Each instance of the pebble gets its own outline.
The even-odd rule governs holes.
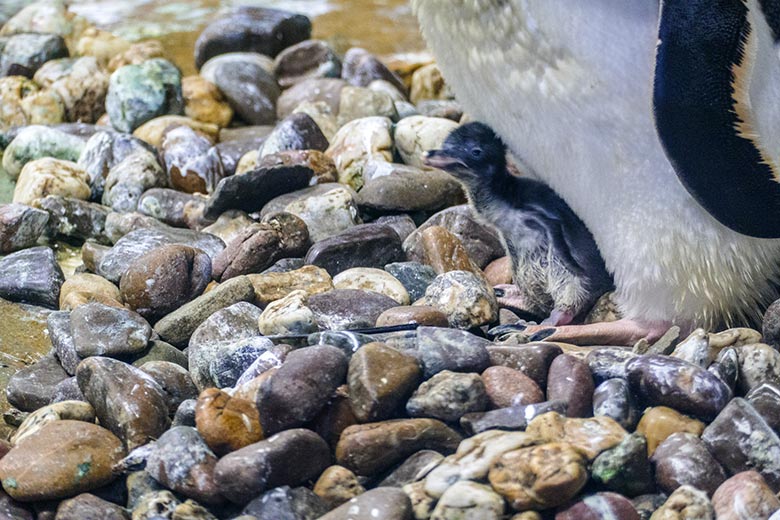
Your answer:
[[[46,62],[35,74],[34,79],[41,86],[57,93],[63,101],[67,120],[72,122],[95,123],[105,111],[105,101],[109,84],[109,76],[100,66],[96,58],[92,56],[84,56],[73,59],[59,59]]]
[[[159,40],[151,39],[141,42],[133,43],[123,52],[112,56],[108,63],[107,70],[113,72],[126,65],[136,64],[140,64],[150,59],[164,57],[164,51],[162,43]]]
[[[386,476],[379,484],[379,486],[402,487],[408,484],[420,481],[443,461],[445,457],[436,451],[430,450],[420,450],[409,457]]]
[[[535,418],[529,422],[526,433],[548,442],[566,442],[583,455],[590,461],[594,460],[599,454],[620,444],[628,434],[624,429],[611,419],[603,417],[593,418],[568,418],[556,412],[549,412]]]
[[[285,49],[276,56],[274,63],[274,73],[281,88],[288,88],[307,79],[316,78],[340,78],[342,69],[342,63],[335,51],[325,42],[321,40],[306,40]]]
[[[58,237],[65,237],[78,240],[85,240],[92,239],[102,243],[110,243],[104,231],[106,217],[109,212],[108,208],[99,204],[87,202],[79,199],[54,195],[50,195],[37,200],[37,206],[49,213],[49,234]]]
[[[197,121],[216,125],[221,128],[229,125],[233,117],[233,110],[218,87],[213,83],[198,75],[193,75],[182,78],[182,92],[184,100],[184,114],[188,117]]]
[[[389,263],[395,262],[403,259],[400,239],[393,229],[388,226],[379,224],[365,224],[355,226],[339,234],[316,243],[306,254],[305,263],[319,266],[328,271],[331,276],[335,276],[341,272],[354,267],[371,267],[380,268]]]
[[[639,412],[634,403],[634,399],[631,394],[627,380],[620,378],[614,378],[612,379],[607,379],[596,388],[593,394],[593,415],[597,417],[602,416],[610,417],[627,430],[633,430],[639,419]]]
[[[368,177],[359,195],[358,204],[367,211],[378,213],[393,212],[436,211],[463,202],[463,192],[459,183],[450,175],[437,170],[424,170],[407,165],[381,162],[374,162],[367,166],[364,176]]]
[[[94,424],[95,414],[93,407],[88,403],[77,401],[63,401],[42,407],[33,412],[24,419],[10,440],[13,445],[18,445],[25,439],[35,434],[48,424],[55,421],[67,420],[81,421]]]
[[[611,491],[630,497],[651,493],[654,491],[653,467],[648,459],[647,441],[642,434],[634,433],[625,437],[621,443],[597,456],[593,463],[591,470],[594,481],[600,484]]]
[[[231,52],[242,51],[250,51],[274,57],[284,49],[309,38],[311,31],[311,23],[306,16],[268,8],[241,6],[212,21],[201,33],[195,45],[195,62],[198,69],[211,57]]]
[[[49,220],[49,216],[47,212],[21,204],[1,204],[0,209],[0,254],[4,255],[34,246],[44,231]]]
[[[470,372],[481,373],[491,364],[488,352],[489,341],[464,331],[433,327],[419,327],[417,331],[417,342],[415,354],[423,368],[425,379],[429,379],[438,373],[446,370],[458,372]]]
[[[213,272],[215,278],[222,281],[245,274],[259,273],[270,267],[278,260],[282,258],[298,256],[307,250],[310,244],[308,230],[304,222],[294,215],[287,213],[279,213],[273,215],[261,224],[248,228],[237,235],[213,261]]]
[[[482,274],[480,269],[470,258],[464,246],[456,236],[443,227],[439,226],[430,226],[421,231],[421,241],[427,265],[432,266],[438,275],[452,271],[467,271],[478,275]]]
[[[538,343],[518,346],[487,346],[491,365],[499,365],[517,369],[532,379],[542,388],[547,388],[549,368],[555,358],[562,354],[562,350],[559,346],[549,343]]]
[[[333,284],[336,289],[353,289],[371,291],[384,295],[393,299],[400,305],[408,305],[410,301],[409,295],[404,286],[395,277],[383,270],[375,268],[353,268],[341,272],[333,278]]]
[[[397,262],[385,265],[383,268],[401,282],[408,291],[411,301],[416,301],[423,297],[429,285],[433,282],[436,277],[436,272],[430,266],[417,262]]]
[[[322,132],[316,122],[309,115],[302,113],[293,113],[278,123],[265,140],[259,151],[261,159],[273,154],[285,151],[298,150],[313,150],[325,152],[329,145],[328,140]]]
[[[350,189],[341,185],[332,185],[322,184],[315,187],[296,192],[302,196],[292,201],[283,208],[286,212],[296,215],[306,223],[311,239],[315,243],[336,236],[360,223],[354,192]],[[303,195],[306,191],[309,195]]]
[[[671,435],[677,433],[689,433],[700,437],[706,425],[702,422],[685,415],[681,414],[675,410],[667,407],[654,407],[645,410],[637,426],[636,431],[644,435],[648,442],[648,455],[653,455],[657,447]]]
[[[628,379],[632,392],[636,395],[641,396],[648,405],[659,405],[671,407],[682,413],[687,413],[705,420],[712,420],[729,402],[732,396],[731,390],[717,377],[704,369],[680,359],[658,355],[641,356],[631,361],[626,366]]]
[[[551,363],[548,375],[547,396],[548,400],[560,400],[567,403],[567,417],[587,417],[591,415],[593,410],[593,395],[595,390],[592,376],[588,364],[584,361],[567,353],[555,358]]]
[[[211,260],[205,253],[188,246],[173,244],[153,249],[130,264],[120,280],[119,285],[124,303],[149,320],[156,320],[172,312],[201,294],[211,279]]]
[[[130,520],[130,516],[126,510],[118,505],[102,499],[92,494],[87,493],[83,493],[73,498],[61,502],[57,508],[56,517],[57,520],[81,520],[95,518],[99,518],[105,520]]]
[[[540,403],[545,400],[544,394],[537,384],[532,379],[521,372],[512,368],[500,366],[493,366],[481,373],[483,382],[493,408],[505,408]]]
[[[416,104],[423,100],[450,99],[451,95],[439,68],[437,64],[431,63],[416,69],[412,75],[411,84],[410,100]]]
[[[181,74],[175,66],[166,60],[159,58],[154,58],[137,65],[127,65],[118,69],[111,75],[106,100],[106,110],[115,129],[124,132],[132,132],[144,123],[158,116],[169,114],[181,114],[184,106],[181,88]]]
[[[425,258],[422,246],[421,235],[426,228],[433,226],[442,226],[457,237],[465,247],[469,256],[480,268],[484,268],[489,262],[506,254],[500,239],[495,229],[476,220],[468,204],[445,209],[435,214],[420,226],[417,230],[404,240],[404,250],[410,260],[424,262]]]
[[[133,136],[143,142],[157,149],[161,147],[166,133],[169,128],[181,126],[186,126],[204,136],[211,141],[216,141],[220,132],[220,128],[216,125],[202,122],[180,115],[164,115],[152,119],[141,125],[133,132]]]
[[[703,431],[702,438],[707,448],[728,473],[732,474],[749,470],[757,470],[773,490],[780,489],[780,439],[771,429],[750,404],[742,398],[735,398]]]
[[[168,188],[152,188],[144,192],[138,200],[137,211],[170,226],[177,227],[187,227],[189,223],[194,225],[197,212],[202,209],[205,202],[204,197],[200,194],[191,194]]]
[[[260,388],[257,394],[257,403],[264,432],[269,435],[291,428],[299,427],[312,420],[328,402],[336,389],[347,377],[348,361],[342,351],[332,346],[314,346],[296,350],[289,354],[282,365]]]
[[[321,330],[348,330],[373,327],[379,317],[384,311],[397,306],[397,302],[391,298],[375,292],[352,289],[335,289],[324,293],[313,295],[308,298],[307,306],[313,313],[316,324]]]
[[[324,269],[309,265],[286,272],[269,272],[247,275],[254,287],[257,304],[267,305],[286,296],[295,291],[304,291],[307,296],[323,293],[333,289],[331,277]]]
[[[456,453],[448,456],[439,464],[432,468],[425,478],[424,483],[425,493],[434,498],[441,498],[451,486],[458,482],[469,481],[484,481],[492,467],[500,457],[506,453],[531,446],[535,444],[536,439],[522,432],[506,432],[495,430],[481,433],[462,441],[458,447]]]
[[[50,354],[29,365],[18,370],[9,378],[6,390],[6,395],[8,402],[19,410],[31,412],[49,404],[55,388],[63,381],[69,377],[54,356]]]
[[[359,348],[349,361],[348,376],[350,403],[355,417],[361,422],[381,421],[395,416],[418,385],[422,377],[422,371],[416,359],[381,343],[370,343]]]
[[[761,475],[754,471],[745,471],[734,475],[719,486],[712,497],[713,506],[717,520],[739,520],[747,518],[756,519],[767,519],[774,513],[780,509],[780,501]]]
[[[167,488],[186,497],[208,504],[217,504],[223,501],[215,482],[214,475],[217,458],[194,427],[179,426],[167,430],[156,442],[147,459],[146,470],[154,479]]]
[[[281,486],[265,493],[252,501],[241,512],[250,518],[260,520],[291,520],[319,518],[329,510],[320,498],[306,487],[291,488],[287,486]]]
[[[244,504],[269,489],[283,485],[295,486],[317,477],[330,465],[330,453],[327,443],[319,436],[310,430],[302,429],[290,429],[226,455],[217,462],[214,473],[214,479],[221,494],[234,503]]]
[[[22,128],[5,149],[2,158],[2,167],[14,180],[18,177],[26,164],[39,159],[50,158],[73,162],[77,161],[85,146],[85,141],[81,138],[51,127],[39,125],[32,125]]]
[[[558,512],[555,517],[556,520],[599,520],[603,518],[614,518],[622,520],[640,520],[640,516],[635,509],[630,500],[616,493],[604,492],[590,495],[563,510]]]
[[[518,511],[533,509],[545,509],[559,506],[574,498],[587,482],[586,460],[575,448],[565,443],[559,442],[540,445],[507,452],[500,457],[492,466],[488,476],[491,486],[508,501],[511,507]]]
[[[0,118],[0,129],[4,130],[15,126],[58,124],[65,120],[65,109],[60,96],[49,90],[41,90],[37,84],[21,76],[12,76],[10,77],[0,78],[0,100],[4,108]]]
[[[364,493],[366,490],[360,483],[356,475],[346,468],[336,465],[326,468],[315,484],[313,490],[316,495],[322,499],[329,509],[333,509],[354,498]]]
[[[78,306],[70,315],[71,333],[76,353],[82,358],[97,356],[120,357],[124,355],[136,354],[146,350],[152,331],[151,326],[139,315],[132,311],[96,302]]]
[[[65,498],[96,489],[111,482],[115,477],[112,470],[125,454],[121,441],[105,428],[82,421],[62,420],[49,423],[17,445],[0,460],[0,480],[4,489],[13,499],[27,502]],[[50,457],[52,446],[57,446],[57,458]]]
[[[200,75],[216,85],[222,93],[234,111],[235,115],[248,125],[262,125],[273,124],[276,120],[276,110],[275,106],[280,93],[279,87],[266,62],[267,57],[254,53],[236,52],[215,56],[203,65]]]
[[[448,371],[442,371],[420,385],[406,404],[406,411],[412,417],[429,417],[448,422],[456,422],[466,413],[485,411],[489,405],[489,399],[483,382],[479,374],[466,374]]]
[[[251,302],[254,298],[254,290],[250,281],[244,275],[228,280],[169,314],[155,324],[154,329],[160,336],[164,340],[175,346],[185,347],[196,329],[212,315],[218,311],[240,302]]]
[[[437,327],[448,327],[448,321],[446,315],[432,307],[419,305],[421,306],[401,306],[392,308],[385,311],[377,318],[376,326],[381,327],[408,324],[416,324],[424,326]]]
[[[181,125],[165,131],[161,144],[161,156],[168,175],[170,186],[185,193],[199,193],[203,194],[212,192],[218,183],[225,175],[218,155],[211,140],[206,136],[185,125]]]
[[[449,488],[440,498],[431,516],[431,520],[446,520],[459,518],[473,520],[482,519],[487,520],[503,518],[505,506],[503,497],[494,491],[488,486],[474,482],[460,481]]]
[[[64,280],[64,275],[56,260],[53,250],[48,247],[42,246],[24,249],[0,258],[0,297],[12,301],[32,304],[55,309],[58,307],[60,290]]]
[[[398,488],[378,487],[354,498],[323,516],[319,520],[372,520],[376,518],[391,520],[412,520],[413,518],[411,502],[405,493]]]
[[[258,320],[258,327],[261,333],[267,335],[308,334],[318,330],[313,311],[306,304],[309,295],[304,290],[296,290],[268,304]]]
[[[187,351],[190,373],[194,383],[202,390],[213,385],[210,372],[211,362],[218,357],[222,348],[239,341],[254,340],[259,334],[257,321],[261,313],[260,309],[244,300],[218,309],[212,313],[200,323],[191,335]],[[188,343],[184,339],[183,346]]]
[[[158,162],[154,154],[146,150],[139,150],[128,155],[109,168],[106,178],[102,199],[102,203],[117,212],[124,213],[135,211],[142,195],[147,189],[167,186],[167,175]]]
[[[53,34],[43,34],[22,33],[9,36],[0,36],[0,76],[24,76],[31,79],[34,73],[45,63],[60,58],[68,57],[68,51],[65,41],[61,36]]]
[[[169,416],[173,416],[180,405],[183,401],[196,398],[198,394],[197,389],[192,381],[186,368],[176,363],[162,360],[148,361],[136,366],[151,376],[155,381],[164,391],[167,399]]]
[[[546,401],[538,404],[497,409],[481,413],[465,414],[460,421],[461,427],[467,432],[473,435],[486,431],[496,429],[500,430],[519,431],[525,430],[529,422],[537,416],[553,411],[564,414],[566,403],[559,401]]]
[[[357,86],[345,86],[340,92],[339,108],[337,122],[338,126],[342,126],[353,120],[369,117],[386,117],[392,120],[398,120],[393,97],[385,92]]]
[[[737,379],[738,383],[737,386],[741,394],[747,394],[752,389],[763,383],[772,383],[776,384],[780,383],[780,352],[766,344],[757,344],[740,346],[737,350],[739,365],[739,370]]]
[[[49,195],[57,195],[84,200],[89,199],[91,192],[88,175],[82,168],[73,162],[51,158],[43,158],[27,162],[19,175],[13,194],[13,202],[22,204],[33,205],[39,200]]]
[[[481,326],[496,321],[498,314],[498,304],[492,288],[488,286],[484,278],[467,271],[451,271],[438,276],[426,290],[425,301],[443,312],[447,315],[451,326],[464,329]]]
[[[402,92],[406,92],[406,87],[402,80],[376,57],[366,50],[361,48],[353,47],[348,50],[345,55],[342,70],[342,77],[352,85],[361,86],[367,86],[375,80],[385,80],[389,82]]]
[[[655,472],[655,479],[660,489],[669,494],[682,485],[689,485],[704,491],[711,496],[720,485],[725,481],[727,476],[720,464],[715,460],[699,437],[693,434],[681,432],[670,435],[659,445],[653,454],[652,461]]]
[[[76,373],[79,387],[87,400],[94,408],[100,423],[117,435],[130,451],[159,437],[169,427],[168,414],[168,405],[165,392],[149,375],[139,369],[117,360],[103,357],[92,357],[81,362]]]
[[[174,512],[181,503],[170,491],[164,490],[154,490],[140,496],[138,501],[132,511],[132,515],[138,520],[154,520],[162,514],[172,518]]]
[[[195,414],[195,420],[198,430],[210,448],[219,455],[223,455],[262,440],[264,435],[260,423],[257,408],[250,402],[239,398],[231,397],[228,393],[212,388],[204,391],[198,398]]]
[[[715,514],[711,503],[706,493],[691,486],[684,485],[680,487],[672,493],[663,505],[652,514],[651,520],[666,520],[689,519],[715,520]]]
[[[311,78],[302,81],[284,91],[277,102],[277,116],[281,119],[291,114],[302,105],[307,104],[311,106],[318,103],[324,104],[330,114],[336,114],[339,108],[340,92],[347,84],[344,80],[337,78]]]
[[[428,449],[446,453],[454,451],[462,439],[458,433],[442,422],[434,419],[400,419],[394,420],[350,426],[343,431],[336,447],[336,461],[359,475],[372,476],[387,470],[419,450]]]
[[[226,210],[233,209],[238,209],[250,212],[260,210],[270,201],[276,197],[309,186],[315,172],[307,166],[297,165],[287,166],[281,165],[269,167],[258,167],[243,174],[226,177],[220,182],[207,203],[204,216],[215,219]]]
[[[390,118],[377,116],[357,119],[349,122],[340,128],[332,139],[326,153],[335,163],[338,173],[338,181],[358,191],[365,184],[364,172],[372,161],[391,162],[392,156],[393,138],[391,134],[392,122]]]
[[[423,157],[427,151],[440,148],[444,141],[451,132],[460,125],[448,119],[422,116],[412,116],[399,121],[395,131],[395,146],[404,163],[420,168],[424,168]]]
[[[780,391],[780,386],[773,383],[764,383],[753,388],[745,397],[745,398],[754,408],[774,431],[780,430]]]

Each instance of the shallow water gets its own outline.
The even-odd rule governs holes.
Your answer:
[[[421,50],[424,46],[407,0],[191,0],[177,1],[155,0],[71,0],[71,9],[100,28],[114,32],[132,41],[158,37],[163,43],[169,58],[181,68],[184,74],[194,74],[193,47],[199,33],[217,15],[235,5],[253,5],[278,8],[306,14],[313,19],[313,37],[329,41],[340,53],[352,46],[360,46],[380,55]],[[5,173],[0,168],[0,203],[11,200],[13,186]],[[25,0],[9,0],[15,4],[21,4]]]

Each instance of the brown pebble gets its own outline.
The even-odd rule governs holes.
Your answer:
[[[648,456],[652,456],[659,444],[671,435],[680,432],[685,432],[693,434],[700,437],[706,425],[700,421],[689,417],[680,413],[673,409],[666,407],[654,407],[645,411],[636,429],[637,432],[642,434],[646,437],[648,445]]]
[[[218,455],[223,455],[264,439],[260,423],[258,410],[252,402],[232,397],[227,393],[215,388],[210,388],[201,393],[197,402],[195,416],[197,430],[211,449]]]
[[[539,403],[545,400],[543,392],[533,380],[518,370],[502,366],[493,366],[485,370],[481,375],[493,408],[504,408]]]
[[[593,414],[593,396],[595,388],[590,368],[586,362],[566,353],[554,358],[548,373],[547,400],[559,400],[567,403],[567,417],[587,417]]]
[[[365,488],[359,482],[356,475],[348,469],[341,466],[335,465],[329,467],[324,471],[315,484],[313,489],[314,493],[322,499],[327,505],[331,509],[335,508],[355,497],[365,492]]]
[[[481,275],[482,271],[471,259],[464,245],[457,237],[442,226],[431,226],[421,231],[421,241],[426,261],[439,274],[451,271],[467,271]]]

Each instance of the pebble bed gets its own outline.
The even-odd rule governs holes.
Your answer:
[[[520,331],[496,326],[517,323],[518,317],[499,307],[493,287],[512,282],[511,269],[497,233],[473,217],[459,183],[443,172],[424,168],[421,159],[465,119],[429,55],[379,58],[360,48],[339,55],[325,42],[312,39],[307,17],[258,7],[241,7],[214,20],[199,37],[193,53],[200,75],[183,77],[154,40],[133,44],[76,18],[60,0],[46,0],[26,6],[0,28],[0,146],[3,169],[17,182],[12,203],[0,205],[0,346],[8,360],[2,405],[6,441],[0,442],[0,519],[267,520],[403,520],[780,519],[780,303],[769,307],[761,331],[745,328],[683,335],[674,327],[660,341],[629,346],[580,346],[532,340]],[[81,248],[79,267],[64,270],[55,251],[62,242]],[[586,320],[616,320],[606,294]]]

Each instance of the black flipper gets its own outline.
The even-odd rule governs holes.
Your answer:
[[[691,194],[713,217],[732,230],[755,237],[780,238],[780,175],[752,129],[751,108],[740,86],[745,86],[746,75],[754,72],[749,61],[754,58],[748,51],[756,42],[758,28],[750,23],[750,5],[757,6],[754,0],[664,0],[661,14],[654,94],[654,102],[657,130],[666,152],[680,179]],[[758,52],[774,52],[774,49],[758,49]]]

